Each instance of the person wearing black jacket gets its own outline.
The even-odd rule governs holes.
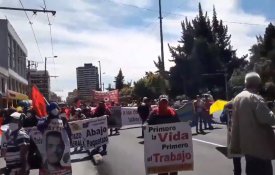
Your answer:
[[[138,106],[137,111],[142,121],[142,139],[144,136],[144,131],[143,126],[146,121],[147,120],[151,110],[150,102],[148,98],[146,97],[143,98],[143,103],[142,103]]]
[[[173,123],[180,122],[180,120],[177,115],[175,110],[171,107],[169,107],[168,95],[161,95],[159,98],[159,104],[158,108],[153,109],[153,110],[150,115],[148,121],[147,120],[148,125],[155,125],[169,123]],[[175,172],[171,172],[169,173],[162,173],[158,175],[176,175],[179,173]]]
[[[30,169],[37,169],[41,168],[42,162],[42,158],[40,153],[33,139],[31,137],[30,139],[30,143],[28,155],[28,162],[30,166]],[[35,110],[31,109],[28,109],[26,113],[26,117],[23,121],[23,126],[24,128],[37,126],[38,122],[38,119],[36,117]]]
[[[23,126],[24,128],[29,127],[37,126],[38,122],[38,118],[37,120],[35,110],[31,109],[28,109],[26,113],[26,117],[24,121],[23,122]]]

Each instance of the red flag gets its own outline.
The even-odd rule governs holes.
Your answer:
[[[37,87],[37,86],[34,85],[32,88],[32,103],[33,107],[36,112],[36,115],[40,117],[41,118],[46,116],[47,115],[46,106],[45,100],[43,95],[42,95]]]

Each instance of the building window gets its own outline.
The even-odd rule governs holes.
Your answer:
[[[10,82],[10,78],[8,78],[8,89],[11,89]]]
[[[3,78],[1,78],[1,92],[4,93],[5,93],[5,79]]]
[[[9,63],[9,67],[12,67],[12,39],[10,35],[8,35],[8,55]]]
[[[12,90],[15,91],[16,91],[16,83],[14,79],[12,79]]]
[[[18,53],[19,47],[17,43],[16,45],[16,49],[15,53],[16,57],[16,72],[20,74],[20,70],[19,67],[20,69],[19,58],[19,51]]]
[[[11,69],[13,69],[14,71],[15,67],[15,55],[16,43],[12,38],[11,40]]]
[[[16,86],[16,90],[14,91],[19,92],[19,82],[15,80]]]

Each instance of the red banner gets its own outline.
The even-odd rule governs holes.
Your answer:
[[[45,117],[47,115],[46,106],[45,100],[43,95],[42,95],[37,87],[37,86],[34,85],[32,88],[32,103],[33,107],[36,112],[36,115],[42,118],[43,117]]]
[[[114,90],[112,91],[107,92],[97,91],[93,91],[92,96],[93,94],[93,99],[94,103],[97,103],[103,100],[108,103],[112,102],[119,103],[119,92],[118,90]]]

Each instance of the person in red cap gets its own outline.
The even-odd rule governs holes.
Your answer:
[[[150,115],[148,121],[148,125],[153,125],[169,123],[173,123],[180,122],[180,120],[177,115],[175,110],[171,107],[169,107],[169,103],[168,96],[166,95],[161,95],[159,98],[159,104],[157,108],[153,109],[153,110]],[[176,175],[179,173],[175,172],[171,172],[169,173],[162,173],[158,175]]]

